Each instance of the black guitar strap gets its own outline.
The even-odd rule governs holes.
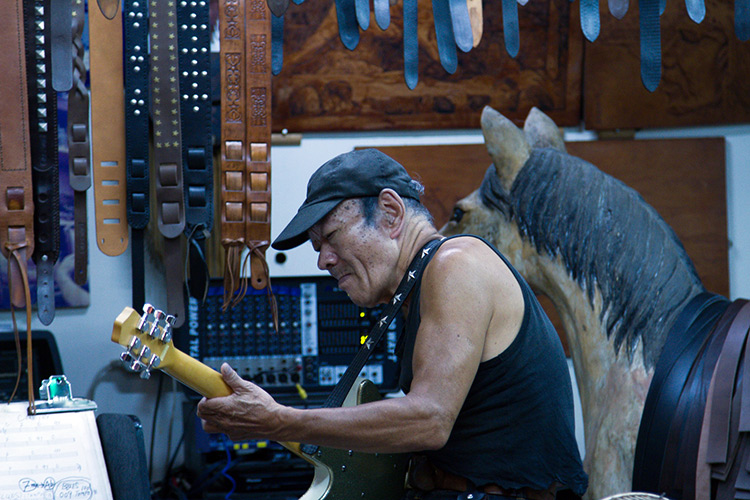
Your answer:
[[[73,67],[70,49],[72,42],[73,34],[71,30],[73,9],[71,0],[50,0],[50,24],[51,52],[50,56],[51,62],[52,86],[56,92],[67,92],[73,87]]]
[[[150,212],[149,197],[149,106],[150,102],[148,40],[148,2],[141,0],[126,0],[124,4],[124,76],[126,140],[127,219],[131,229],[132,293],[133,306],[139,310],[145,302],[144,233],[149,221]]]
[[[442,238],[430,241],[422,247],[410,264],[393,297],[384,309],[379,320],[374,326],[360,349],[340,379],[323,405],[324,408],[332,408],[342,406],[349,392],[375,348],[383,337],[390,324],[395,318],[414,285],[420,278],[429,260],[430,254],[435,252],[446,239]],[[301,445],[302,451],[310,455],[314,454],[319,447],[312,445]]]
[[[205,242],[212,229],[213,223],[213,149],[211,129],[210,23],[208,2],[178,2],[177,9],[180,78],[183,175],[185,206],[185,232],[188,244],[185,278],[189,295],[203,301],[207,293],[209,273],[205,255]]]
[[[29,115],[30,152],[32,171],[32,189],[34,204],[34,233],[35,243],[32,257],[37,269],[37,297],[38,317],[45,326],[53,321],[55,310],[54,265],[58,258],[60,230],[59,221],[59,191],[57,117],[57,96],[52,84],[52,46],[50,32],[50,0],[36,0],[25,4],[25,27],[26,61]],[[72,59],[68,44],[66,53],[68,61],[72,69]],[[70,34],[70,23],[67,30]]]
[[[281,72],[283,65],[283,44],[284,22],[283,16],[272,15],[271,20],[272,46],[271,50],[272,54],[272,75],[277,75]]]

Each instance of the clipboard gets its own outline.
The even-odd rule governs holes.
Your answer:
[[[48,386],[47,401],[38,403],[36,415],[27,415],[28,402],[0,404],[0,500],[47,500],[52,499],[113,500],[112,493],[94,413],[97,405],[91,401],[71,398],[66,392],[64,376],[57,376],[62,378],[63,386],[55,384]]]

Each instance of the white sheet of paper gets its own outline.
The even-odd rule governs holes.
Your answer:
[[[27,415],[28,402],[0,404],[0,500],[74,500],[83,499],[112,500],[112,494],[95,419],[94,411],[85,411]]]

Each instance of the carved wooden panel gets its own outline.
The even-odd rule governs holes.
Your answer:
[[[750,42],[739,42],[734,31],[734,3],[721,0],[706,0],[706,18],[698,25],[687,16],[684,2],[669,1],[661,18],[662,78],[658,88],[652,94],[645,89],[640,78],[640,50],[638,12],[638,2],[632,2],[626,15],[621,21],[609,14],[606,0],[600,2],[601,14],[601,33],[594,43],[585,42],[584,87],[583,107],[585,125],[589,129],[643,128],[750,122]]]
[[[520,51],[516,58],[509,57],[504,46],[500,3],[485,4],[483,34],[480,45],[469,52],[458,54],[458,70],[451,76],[440,65],[434,31],[431,1],[419,0],[419,82],[415,90],[409,90],[404,81],[401,3],[391,6],[391,25],[383,32],[372,19],[369,30],[361,32],[359,46],[353,51],[347,50],[339,39],[334,3],[309,0],[300,5],[291,4],[284,18],[284,64],[281,73],[273,78],[273,130],[279,131],[285,128],[291,132],[413,129],[478,128],[482,107],[490,105],[512,118],[522,120],[533,105],[542,109],[561,126],[579,124],[581,113],[581,90],[582,40],[577,11],[567,1],[538,0],[519,7]]]

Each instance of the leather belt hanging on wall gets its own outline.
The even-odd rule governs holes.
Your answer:
[[[164,236],[167,297],[169,312],[176,317],[175,327],[181,326],[185,318],[182,258],[180,237],[185,227],[180,111],[180,92],[175,1],[170,0],[162,1],[151,0],[149,10],[151,50],[151,97],[157,213],[157,220],[160,233]]]
[[[183,173],[186,219],[185,232],[188,250],[188,265],[185,272],[188,293],[193,297],[201,300],[205,299],[208,288],[209,273],[205,255],[205,242],[213,227],[213,141],[211,131],[210,25],[209,3],[205,1],[195,2],[180,2],[177,6],[177,17],[179,48]]]
[[[25,4],[25,37],[29,119],[30,153],[32,172],[34,208],[34,229],[35,243],[33,257],[36,267],[37,313],[41,322],[47,326],[53,321],[55,310],[54,265],[58,258],[60,230],[59,221],[59,185],[57,119],[57,95],[53,83],[53,71],[55,67],[52,63],[53,45],[52,40],[50,0],[36,0]],[[65,52],[68,64],[72,70],[71,44],[68,40]],[[67,32],[70,39],[70,16],[60,15],[68,21]],[[65,75],[58,84],[66,84]],[[65,65],[58,61],[58,68]]]
[[[127,219],[131,229],[132,294],[133,307],[140,311],[145,301],[145,270],[144,231],[148,224],[150,212],[149,197],[149,107],[148,4],[147,0],[126,0],[124,6],[124,39],[125,95],[127,206]]]
[[[89,15],[91,102],[91,132],[96,220],[96,237],[98,248],[107,255],[114,256],[122,254],[128,246],[128,227],[126,217],[126,179],[125,126],[123,88],[123,74],[122,17],[119,0],[99,0],[90,4]]]
[[[244,292],[245,281],[240,277],[242,266],[241,252],[247,246],[251,263],[251,285],[258,290],[268,285],[268,270],[264,254],[270,242],[270,223],[271,183],[270,175],[271,57],[271,26],[270,13],[264,0],[251,0],[246,4],[241,0],[221,0],[219,10],[221,56],[221,139],[222,245],[226,248],[224,306],[228,307],[236,298],[231,295],[243,286],[238,295],[240,299]]]
[[[88,246],[87,242],[88,232],[86,192],[91,185],[89,126],[89,92],[85,85],[87,71],[84,60],[83,32],[85,21],[85,13],[84,0],[74,0],[72,7],[72,26],[73,86],[68,95],[68,106],[67,123],[69,183],[74,192],[74,282],[80,285],[85,284],[87,280]]]

